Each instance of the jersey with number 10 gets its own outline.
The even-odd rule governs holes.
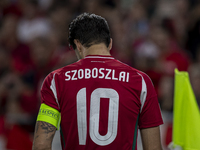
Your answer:
[[[95,56],[89,55],[75,63],[54,71],[48,75],[44,81],[41,91],[41,96],[42,102],[56,109],[61,112],[61,141],[63,150],[113,150],[111,149],[120,150],[128,150],[137,149],[136,138],[137,140],[137,132],[138,128],[146,128],[158,126],[163,123],[157,98],[154,88],[149,77],[145,74],[125,64],[124,64],[110,56]]]

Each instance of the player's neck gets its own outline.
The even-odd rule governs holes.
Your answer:
[[[85,56],[90,55],[111,55],[108,46],[107,48],[105,44],[96,44],[91,46],[85,50]]]

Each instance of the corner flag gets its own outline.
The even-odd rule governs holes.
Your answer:
[[[200,114],[198,106],[189,80],[189,76],[187,72],[179,72],[176,68],[175,70],[175,81],[174,102],[174,107],[173,128],[173,136],[172,138],[173,142],[173,146],[172,144],[173,149],[192,150],[200,150]]]

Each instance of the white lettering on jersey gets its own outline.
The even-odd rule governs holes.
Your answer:
[[[85,69],[73,70],[65,72],[65,77],[66,75],[65,81],[74,80],[83,79],[85,76],[85,79],[96,78],[102,79],[106,79],[118,81],[129,82],[129,74],[130,76],[129,72],[122,71],[117,73],[116,73],[115,69],[96,68],[91,69],[87,68]]]
[[[119,81],[123,81],[124,83],[125,79],[126,72],[122,71],[121,73],[120,71],[119,77]]]
[[[77,94],[77,98],[76,96],[77,102],[77,121],[78,127],[79,143],[81,145],[86,145],[87,129],[86,112],[87,114],[86,107],[86,88],[82,88]]]
[[[78,72],[78,79],[82,79],[84,77],[84,73],[83,69],[79,69]]]
[[[99,78],[104,78],[105,74],[104,76],[104,73],[101,71],[106,69],[103,68],[101,68],[100,67],[99,72],[102,76],[99,76]]]
[[[108,88],[98,88],[94,90],[91,95],[90,106],[90,127],[89,131],[91,139],[97,144],[103,146],[107,145],[113,142],[115,139],[117,135],[118,121],[119,102],[119,96],[116,90]],[[108,123],[108,127],[106,135],[100,135],[99,131],[99,127],[100,109],[100,99],[103,98],[109,98],[109,104]]]
[[[97,68],[93,68],[92,71],[92,78],[97,78],[98,74],[98,69]]]
[[[88,110],[90,114],[89,119],[89,126],[88,131],[89,129],[89,134],[93,142],[99,145],[103,146],[108,145],[114,141],[116,139],[118,130],[118,125],[119,99],[119,95],[117,91],[113,89],[109,88],[97,88],[92,92],[91,97],[89,94],[88,97],[90,97],[90,109]],[[86,112],[87,114],[86,94],[86,88],[83,88],[78,91],[76,98],[77,100],[77,119],[78,129],[79,145],[86,145],[87,133],[87,117]],[[99,133],[100,111],[100,104],[101,98],[108,98],[109,100],[108,117],[107,132],[104,136]]]
[[[91,70],[89,69],[85,69],[85,78],[88,79],[91,77]]]
[[[117,80],[119,79],[115,77],[115,70],[112,70],[112,80]]]
[[[69,71],[67,71],[65,74],[66,77],[68,77],[64,80],[69,81],[71,78],[71,76],[67,74],[71,72]]]
[[[129,73],[127,73],[126,82],[129,82]]]
[[[110,69],[106,69],[106,71],[108,71],[105,77],[105,79],[111,79],[111,77],[108,77],[110,74],[112,70]]]
[[[75,78],[75,76],[77,72],[77,70],[71,70],[73,71],[70,71],[74,73],[71,80],[77,80],[77,78]]]

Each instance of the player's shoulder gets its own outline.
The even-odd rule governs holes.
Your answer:
[[[65,66],[57,69],[49,73],[46,78],[52,78],[56,76],[62,77],[67,71],[72,69],[76,67],[77,67],[80,62],[81,61],[76,61],[78,62],[75,62],[71,64]]]
[[[138,70],[138,74],[142,77],[143,80],[144,78],[145,83],[148,84],[154,85],[153,84],[153,83],[151,79],[147,74],[143,72]]]
[[[127,64],[116,59],[115,58],[115,62],[118,63],[118,67],[121,68],[128,70],[130,73],[138,75],[140,74],[143,75],[143,72]],[[144,74],[145,74],[145,73],[144,72]]]
[[[140,77],[142,77],[146,82],[146,80],[151,81],[150,77],[144,72],[133,67],[129,65],[118,60],[116,60],[119,64],[119,66],[126,68],[128,71],[129,69],[129,71],[131,74],[136,75]]]

